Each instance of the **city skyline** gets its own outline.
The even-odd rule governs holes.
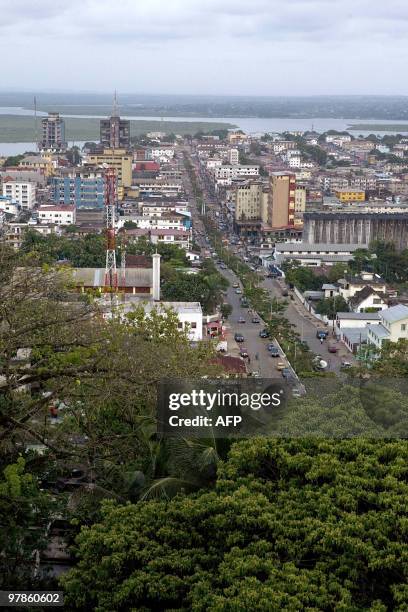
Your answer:
[[[106,92],[116,88],[122,92],[238,95],[248,96],[295,95],[407,95],[408,87],[401,79],[407,60],[407,46],[404,39],[408,17],[408,7],[399,0],[392,0],[385,6],[375,6],[366,0],[357,3],[322,0],[256,0],[250,4],[239,0],[225,0],[221,6],[214,0],[199,1],[176,0],[170,3],[160,0],[133,2],[125,0],[119,6],[110,0],[65,3],[47,0],[34,4],[24,1],[1,0],[2,15],[0,48],[5,58],[12,48],[13,61],[3,66],[2,89]],[[27,71],[27,58],[36,57]]]

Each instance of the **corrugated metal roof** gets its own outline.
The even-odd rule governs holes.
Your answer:
[[[382,318],[390,323],[396,322],[400,320],[408,318],[408,306],[401,304],[397,305],[382,311]]]
[[[76,268],[73,272],[75,282],[79,285],[87,287],[105,287],[105,268]],[[126,270],[126,278],[125,287],[143,287],[152,288],[152,269],[140,268],[131,268]],[[124,287],[120,270],[118,270],[118,285]]]

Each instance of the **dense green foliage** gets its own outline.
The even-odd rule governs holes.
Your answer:
[[[310,268],[301,266],[296,262],[286,262],[283,266],[285,273],[287,282],[292,284],[297,287],[300,291],[313,290],[320,290],[323,283],[327,282],[327,277],[320,275],[316,275],[314,271]]]
[[[46,530],[52,511],[56,513],[58,505],[50,496],[40,490],[36,478],[25,470],[25,460],[20,456],[15,463],[7,465],[3,471],[3,475],[0,479],[0,582],[0,588],[8,590],[25,585],[26,590],[33,584],[32,571],[35,554],[43,549],[46,544]]]
[[[359,439],[332,442],[315,440],[285,441],[260,439],[234,444],[227,463],[220,465],[216,490],[165,502],[151,502],[119,507],[110,502],[105,506],[101,522],[81,532],[77,541],[78,566],[63,580],[69,603],[74,609],[123,610],[283,610],[406,610],[408,599],[406,584],[408,563],[407,528],[408,493],[407,480],[408,449],[405,442],[377,442]]]
[[[337,312],[349,312],[349,307],[347,301],[341,296],[338,295],[333,297],[321,300],[317,303],[316,307],[316,311],[318,314],[327,316],[331,320],[336,318]]]
[[[170,271],[163,283],[161,291],[162,299],[173,301],[196,301],[201,303],[203,310],[206,314],[212,314],[215,310],[216,306],[222,302],[222,293],[228,286],[228,282],[217,270],[212,260],[207,259],[204,262],[201,269],[198,273],[190,274],[180,271]]]

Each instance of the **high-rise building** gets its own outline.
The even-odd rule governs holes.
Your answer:
[[[54,112],[50,112],[47,117],[42,119],[42,139],[39,144],[41,149],[50,150],[61,150],[66,149],[67,145],[65,138],[65,122],[59,115],[59,113]]]
[[[270,175],[270,189],[268,207],[268,225],[274,228],[280,228],[293,226],[295,218],[295,201],[296,179],[294,174],[286,172],[275,172]]]
[[[100,120],[100,142],[103,147],[114,149],[117,148],[123,148],[127,149],[130,145],[130,121],[121,119],[118,114],[116,93],[115,91],[112,116],[106,119]]]
[[[251,221],[257,219],[257,220],[261,219],[261,207],[262,201],[263,185],[261,181],[246,181],[241,185],[237,185],[235,193],[235,221],[240,222]]]
[[[235,148],[231,148],[229,151],[229,163],[232,165],[238,165],[239,163],[239,150]]]

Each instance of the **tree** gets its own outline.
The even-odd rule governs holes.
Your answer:
[[[34,571],[36,560],[36,554],[45,548],[47,527],[53,513],[57,512],[58,504],[47,494],[41,491],[34,476],[25,470],[26,461],[20,456],[15,463],[7,465],[3,471],[3,476],[0,480],[0,517],[1,529],[0,544],[1,548],[0,563],[0,588],[9,590],[16,589],[38,588],[41,584],[40,579],[34,577]]]
[[[61,579],[69,608],[108,610],[129,609],[254,610],[353,609],[404,610],[407,605],[407,547],[403,537],[407,513],[405,476],[408,453],[405,442],[381,442],[370,440],[277,440],[262,438],[234,443],[227,462],[219,464],[217,490],[179,497],[173,500],[122,506],[109,502],[104,505],[102,520],[90,528],[83,529],[77,539],[77,566]]]
[[[232,314],[233,310],[232,306],[231,305],[227,303],[222,303],[220,308],[223,320],[224,319],[228,319],[228,317]]]
[[[16,156],[11,156],[7,157],[3,164],[3,167],[18,166],[21,160],[24,159],[24,155],[14,155]]]
[[[329,282],[334,283],[332,282],[337,282],[339,279],[344,278],[345,273],[347,272],[348,268],[347,264],[343,263],[337,263],[329,267],[329,269],[327,275]]]
[[[337,312],[348,312],[349,308],[348,304],[345,299],[341,296],[336,296],[321,300],[317,303],[316,310],[318,314],[327,316],[331,320],[335,319]]]
[[[353,254],[353,259],[348,262],[348,265],[351,270],[355,272],[360,273],[365,270],[371,267],[372,261],[372,256],[368,249],[360,248],[355,250]]]

